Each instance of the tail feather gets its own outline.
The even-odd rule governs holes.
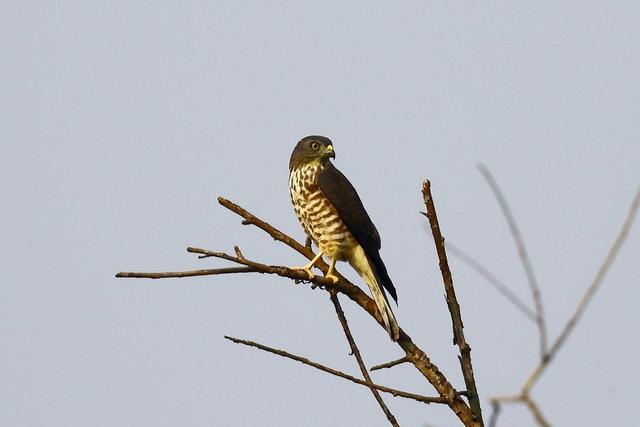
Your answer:
[[[376,252],[371,254],[367,254],[367,258],[372,268],[374,276],[375,276],[377,283],[381,285],[391,296],[397,305],[398,300],[396,290],[388,274],[386,267],[381,258],[378,252]]]
[[[399,338],[399,327],[393,312],[390,307],[386,296],[375,280],[372,274],[370,277],[365,277],[365,280],[369,286],[371,293],[383,320],[386,329],[393,341],[397,341]]]
[[[381,285],[390,284],[390,293],[396,302],[395,289],[389,278],[381,258],[376,253],[377,259],[383,268],[383,276],[378,272],[377,263],[372,261],[365,254],[360,246],[351,260],[348,260],[352,266],[365,281],[367,284],[381,316],[386,329],[393,341],[399,340],[399,327],[394,314],[390,306],[387,298]],[[388,282],[383,281],[386,275]]]

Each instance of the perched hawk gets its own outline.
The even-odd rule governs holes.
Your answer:
[[[312,269],[316,261],[324,255],[330,259],[330,265],[326,277],[336,281],[338,277],[333,274],[336,261],[347,261],[365,281],[368,285],[391,339],[395,341],[399,338],[399,328],[383,289],[384,287],[397,303],[396,291],[379,254],[381,243],[379,234],[367,213],[355,189],[348,180],[332,163],[329,159],[336,158],[332,143],[328,138],[321,136],[307,136],[298,142],[291,156],[290,163],[289,189],[295,212],[306,234],[318,246],[319,251],[315,258],[302,268],[313,278]]]

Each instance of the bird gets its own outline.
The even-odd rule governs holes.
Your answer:
[[[294,211],[307,236],[318,248],[318,252],[310,262],[302,267],[293,267],[307,273],[311,280],[314,276],[312,269],[322,256],[327,256],[330,262],[325,277],[336,283],[339,277],[334,274],[336,261],[346,261],[368,285],[389,336],[394,342],[399,339],[400,329],[385,293],[385,289],[397,304],[397,293],[380,255],[381,239],[378,231],[367,213],[359,196],[352,184],[332,163],[330,159],[335,159],[335,153],[332,141],[327,137],[316,135],[302,137],[292,152],[289,164],[289,189]]]

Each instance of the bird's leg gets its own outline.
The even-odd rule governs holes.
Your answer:
[[[325,273],[325,277],[331,280],[335,283],[337,283],[339,279],[338,276],[334,275],[333,273],[335,270],[336,258],[332,258],[330,262],[330,264],[326,274]]]
[[[311,250],[312,248],[312,239],[309,237],[307,237],[305,243],[305,247],[306,247]]]
[[[309,263],[302,267],[294,267],[291,269],[298,270],[304,270],[308,275],[311,280],[314,276],[312,269],[314,266],[316,261],[322,257],[323,253],[324,252],[320,251],[318,253]]]

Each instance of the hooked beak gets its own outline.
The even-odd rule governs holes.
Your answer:
[[[325,152],[328,157],[331,158],[335,159],[335,152],[332,145],[327,145],[326,150]]]

